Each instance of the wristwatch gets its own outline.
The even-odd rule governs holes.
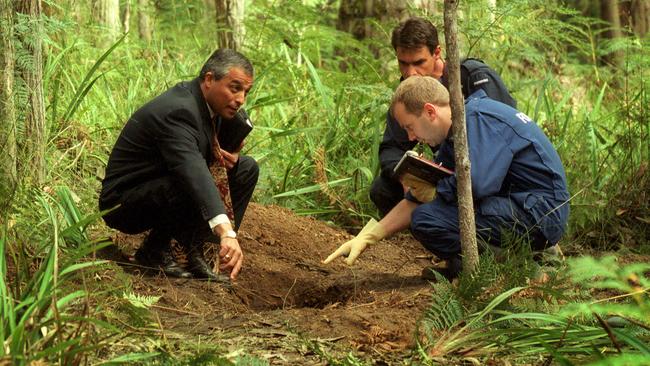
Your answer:
[[[231,238],[236,239],[237,237],[237,235],[235,231],[233,230],[227,230],[220,238],[222,239],[227,238]]]

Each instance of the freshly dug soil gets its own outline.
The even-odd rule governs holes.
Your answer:
[[[167,337],[200,337],[218,342],[230,351],[240,351],[266,358],[273,364],[323,364],[306,341],[320,341],[329,352],[347,352],[354,348],[376,359],[390,360],[400,358],[413,344],[416,325],[432,295],[431,286],[419,277],[422,269],[431,263],[431,255],[407,233],[401,233],[368,248],[351,268],[339,259],[325,266],[320,262],[341,244],[354,236],[312,218],[296,216],[292,211],[280,207],[251,204],[239,232],[240,244],[244,253],[244,266],[231,291],[218,284],[196,280],[184,280],[167,278],[157,273],[144,273],[136,266],[124,266],[125,271],[133,276],[133,291],[141,295],[162,296],[153,308]],[[128,259],[135,251],[144,237],[116,234],[113,241]]]

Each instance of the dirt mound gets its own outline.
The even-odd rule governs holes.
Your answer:
[[[162,296],[155,307],[162,326],[169,332],[194,336],[225,336],[228,347],[276,359],[274,363],[291,363],[291,357],[304,361],[309,351],[279,347],[285,337],[336,341],[342,350],[352,346],[363,351],[374,351],[375,355],[384,354],[388,358],[397,356],[386,352],[403,350],[412,344],[416,322],[428,304],[431,294],[430,285],[419,278],[422,268],[430,262],[430,255],[409,234],[399,234],[367,249],[354,266],[349,267],[339,260],[325,266],[320,261],[352,236],[343,231],[311,218],[297,216],[291,211],[280,207],[251,204],[239,232],[240,243],[244,252],[244,267],[231,292],[216,284],[193,280],[181,280],[141,274],[138,269],[126,271],[135,275],[134,290],[140,294]],[[142,240],[142,236],[118,236],[114,240],[123,253],[132,254]]]

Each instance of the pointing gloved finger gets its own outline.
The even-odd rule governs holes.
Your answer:
[[[348,265],[353,265],[360,254],[361,252],[361,250],[355,248],[351,250],[349,255],[348,256],[345,260],[345,263]]]
[[[329,263],[336,258],[340,256],[344,256],[348,255],[349,251],[349,249],[346,245],[347,243],[341,246],[334,252],[327,257],[323,262],[323,264],[327,264]]]

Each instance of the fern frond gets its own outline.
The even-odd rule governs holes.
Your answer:
[[[156,303],[157,303],[161,296],[153,296],[141,295],[131,292],[125,293],[123,294],[123,298],[127,300],[130,304],[134,306],[134,307],[147,309]]]
[[[444,330],[452,327],[460,321],[464,315],[464,311],[458,296],[449,282],[436,272],[433,273],[437,276],[438,283],[433,284],[433,291],[431,304],[424,314],[424,325],[433,330]]]

